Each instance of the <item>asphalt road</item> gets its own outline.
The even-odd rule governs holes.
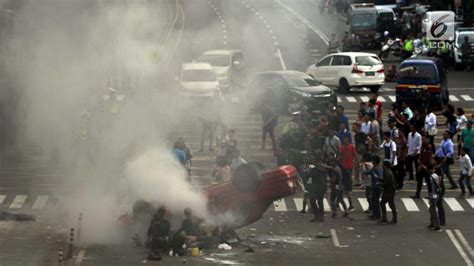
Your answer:
[[[165,257],[163,262],[158,263],[146,261],[147,249],[134,247],[132,241],[120,244],[98,244],[80,243],[74,252],[73,262],[77,265],[119,265],[158,264],[173,265],[186,263],[194,265],[217,264],[273,265],[329,265],[401,265],[471,265],[474,261],[472,219],[474,212],[474,203],[472,199],[457,199],[458,191],[449,191],[446,197],[447,225],[442,232],[431,232],[426,229],[429,219],[427,206],[423,200],[414,201],[408,198],[413,193],[414,185],[408,184],[406,190],[398,194],[396,201],[399,217],[399,225],[378,225],[368,220],[362,211],[364,207],[363,191],[355,191],[356,209],[351,215],[353,220],[343,218],[331,219],[327,211],[325,223],[310,224],[311,214],[301,215],[296,211],[301,203],[302,195],[296,195],[275,203],[257,223],[241,229],[237,232],[244,241],[229,251],[204,251],[200,257]],[[310,63],[324,55],[326,50],[325,38],[333,32],[342,33],[345,28],[343,20],[336,16],[320,16],[315,2],[310,0],[292,1],[240,1],[228,0],[214,1],[195,0],[184,1],[184,34],[175,34],[176,40],[180,40],[170,67],[178,73],[181,63],[192,61],[206,50],[226,48],[238,48],[244,52],[249,69],[253,72],[268,70],[294,69],[304,71]],[[38,221],[30,223],[0,222],[0,265],[51,265],[56,262],[58,247],[67,248],[68,229],[71,225],[50,213],[60,205],[62,195],[52,194],[52,189],[61,178],[61,173],[51,171],[41,153],[31,150],[29,158],[18,158],[3,165],[0,170],[0,209],[38,214]],[[239,101],[226,106],[225,118],[228,124],[237,130],[237,137],[244,159],[262,161],[267,167],[273,167],[275,161],[270,151],[260,151],[260,131],[261,123],[259,114],[249,112],[243,103]],[[448,76],[453,104],[464,108],[469,112],[474,112],[474,101],[472,72],[450,72]],[[198,189],[207,185],[211,180],[215,152],[196,153],[193,163],[193,183]],[[199,147],[200,125],[189,116],[176,133],[185,137],[196,151]],[[360,101],[365,101],[368,91],[356,91],[346,94],[338,94],[339,100],[346,108],[352,122]],[[392,83],[381,88],[381,95],[388,109],[394,95]],[[283,126],[287,118],[281,117],[278,129]],[[255,249],[254,253],[243,252],[249,246]],[[454,165],[454,174],[459,169]]]

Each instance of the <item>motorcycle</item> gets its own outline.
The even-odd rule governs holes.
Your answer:
[[[402,53],[401,44],[401,40],[398,38],[394,38],[396,39],[389,38],[386,42],[382,44],[381,50],[378,57],[384,60],[388,58],[389,54],[391,54],[396,57],[400,57]]]

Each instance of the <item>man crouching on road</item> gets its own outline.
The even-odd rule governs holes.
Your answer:
[[[175,254],[177,254],[181,256],[185,254],[183,247],[184,244],[189,242],[194,243],[198,241],[201,237],[199,227],[201,220],[193,216],[191,208],[185,208],[184,212],[185,218],[182,223],[181,227],[178,229],[173,237],[172,243],[172,247]]]

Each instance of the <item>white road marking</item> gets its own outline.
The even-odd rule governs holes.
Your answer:
[[[378,99],[382,102],[386,102],[385,98],[381,96],[379,96]]]
[[[459,229],[456,229],[454,230],[459,239],[464,246],[465,248],[472,257],[474,258],[474,251],[463,235]]]
[[[427,207],[428,208],[429,208],[429,204],[430,206],[429,201],[429,200],[424,198],[422,199],[425,204]]]
[[[287,69],[281,53],[280,49],[277,49],[277,54],[279,58],[282,69],[286,71]]]
[[[468,95],[460,95],[464,100],[469,101],[473,101],[474,99],[472,98]]]
[[[402,201],[406,208],[408,212],[416,212],[420,211],[416,204],[414,200],[410,198],[401,198]]]
[[[303,198],[294,198],[293,200],[295,204],[296,208],[298,211],[303,209]]]
[[[474,207],[474,198],[470,198],[466,199],[466,200],[473,209]],[[1,200],[0,202],[1,204]]]
[[[0,195],[0,204],[2,204],[6,197],[6,195]]]
[[[445,201],[449,206],[452,210],[453,211],[464,211],[463,207],[461,206],[455,198],[444,198]]]
[[[333,242],[335,247],[337,247],[344,248],[349,246],[347,245],[340,245],[340,243],[336,233],[336,230],[334,229],[330,229],[331,234]]]
[[[369,101],[369,97],[365,96],[362,96],[360,97],[363,102],[368,102]]]
[[[331,207],[327,199],[325,198],[323,199],[324,211],[327,212],[331,212]]]
[[[366,198],[358,198],[358,200],[363,210],[364,211],[365,211],[369,209],[369,205]]]
[[[38,196],[35,202],[32,207],[32,209],[43,209],[46,205],[48,201],[49,197],[50,196],[45,195],[41,195],[39,196]]]
[[[472,262],[462,248],[460,244],[455,237],[451,231],[451,230],[447,229],[446,232],[448,235],[451,241],[455,247],[458,251],[461,256],[464,260],[466,262],[467,266],[473,266],[473,264]]]
[[[453,95],[449,95],[449,100],[452,101],[456,101],[456,102],[460,100],[455,96]]]
[[[349,202],[347,198],[343,198],[343,199],[345,203],[347,208],[349,208]],[[340,203],[339,206],[341,211],[344,211],[344,209],[342,205],[342,203]]]
[[[76,257],[75,265],[78,266],[80,265],[85,255],[86,251],[85,249],[81,249]]]
[[[277,1],[278,4],[287,10],[297,18],[320,37],[327,46],[329,43],[329,38],[313,24],[307,19],[299,14],[294,10],[288,6],[284,4],[280,1]]]
[[[342,102],[342,98],[341,97],[337,97],[337,100],[340,104]]]
[[[27,198],[27,195],[17,195],[14,200],[10,206],[11,209],[17,209],[22,208],[22,207],[25,202]]]
[[[389,98],[392,102],[396,102],[396,97],[394,96],[388,96]]]
[[[279,201],[274,201],[273,203],[275,210],[275,211],[279,211],[282,212],[287,211],[286,203],[285,203],[284,199],[280,199]]]
[[[356,97],[348,96],[346,98],[348,102],[356,102],[358,101],[354,98]]]

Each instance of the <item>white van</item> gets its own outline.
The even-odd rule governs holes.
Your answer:
[[[184,96],[210,97],[219,96],[220,92],[219,82],[216,74],[212,66],[208,63],[184,63],[182,67],[180,79],[180,94]]]
[[[435,22],[436,18],[439,18],[440,16],[447,15],[451,15],[454,19],[455,17],[455,13],[452,11],[429,11],[424,14],[422,21],[422,33],[427,33],[432,24]],[[453,24],[455,23],[453,19],[452,25]]]

